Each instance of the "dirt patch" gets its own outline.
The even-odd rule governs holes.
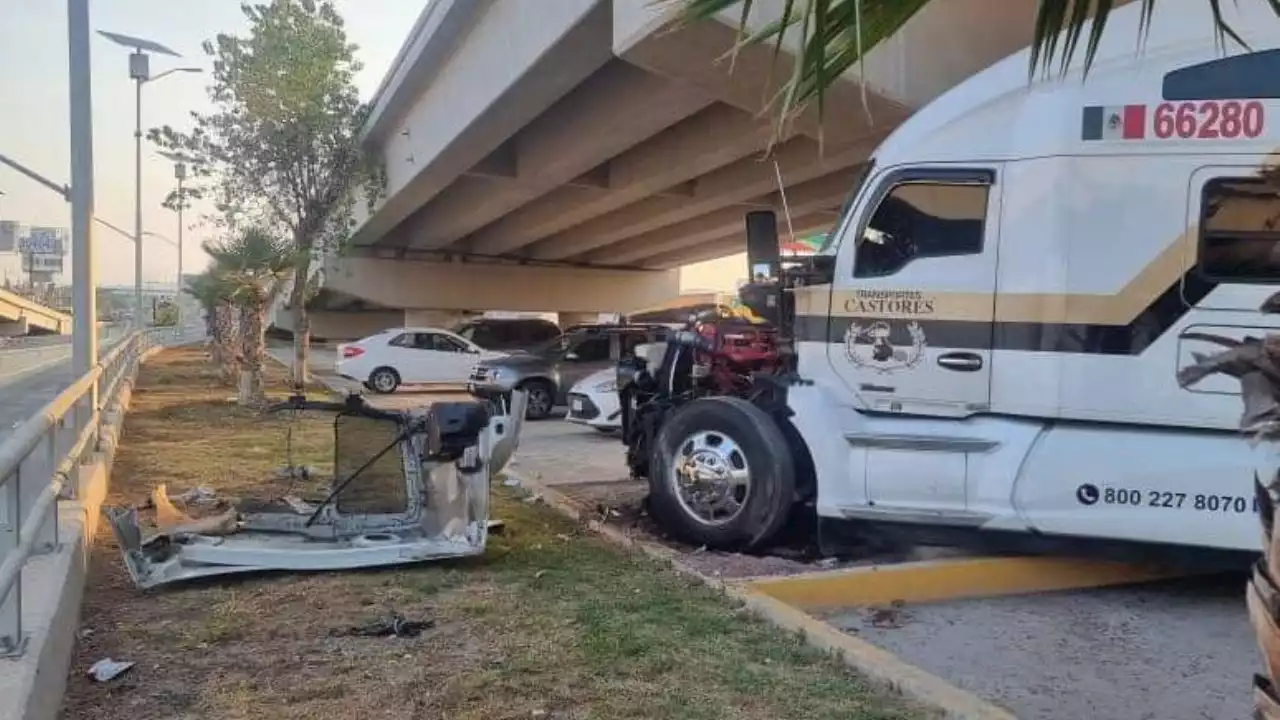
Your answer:
[[[229,578],[143,592],[132,586],[106,525],[94,549],[80,633],[62,718],[109,720],[224,718],[440,718],[490,720],[522,718],[847,719],[922,717],[921,712],[871,688],[845,666],[727,604],[720,596],[641,557],[621,553],[540,504],[525,502],[505,488],[494,493],[494,515],[507,523],[481,559],[378,571]],[[254,413],[233,406],[196,350],[170,350],[144,367],[117,459],[110,503],[142,503],[153,485],[165,481],[175,493],[198,485],[241,497],[261,492],[283,461],[280,442]],[[353,637],[347,630],[393,612],[430,625],[415,637]],[[317,464],[332,456],[332,439],[295,433],[292,446],[300,459]],[[84,674],[92,663],[104,657],[136,662],[134,669],[109,683],[93,683]],[[280,389],[281,374],[272,373],[273,388]]]

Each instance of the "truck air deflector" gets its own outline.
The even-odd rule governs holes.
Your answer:
[[[1164,76],[1162,87],[1162,98],[1167,101],[1222,100],[1227,99],[1280,99],[1280,50],[1266,50],[1212,60],[1171,71]]]

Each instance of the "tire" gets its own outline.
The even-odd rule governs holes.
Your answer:
[[[370,375],[367,384],[375,393],[384,394],[394,393],[401,383],[401,379],[397,372],[393,369],[388,367],[378,367]]]
[[[650,485],[649,505],[655,521],[679,540],[714,549],[735,551],[760,549],[774,539],[787,521],[793,504],[796,478],[795,463],[783,433],[767,413],[744,399],[731,397],[697,399],[675,412],[662,427],[655,441],[649,469]],[[709,494],[727,504],[728,518],[699,513],[709,508],[690,493],[677,475],[675,465],[678,458],[710,460],[709,471],[736,470],[746,475],[744,492],[712,480]]]
[[[528,393],[528,398],[525,418],[529,420],[541,420],[550,416],[554,408],[555,400],[555,391],[551,383],[545,380],[529,380],[517,386]]]

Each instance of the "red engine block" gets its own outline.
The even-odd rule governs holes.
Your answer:
[[[696,324],[693,331],[707,340],[718,349],[720,356],[699,352],[694,357],[695,365],[705,368],[706,379],[717,391],[727,394],[741,392],[750,381],[751,374],[757,372],[765,373],[781,371],[777,330],[771,326],[730,319],[717,319]]]

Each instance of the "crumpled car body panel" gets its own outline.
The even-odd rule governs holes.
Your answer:
[[[451,452],[439,452],[441,429],[432,425],[431,409],[399,413],[365,410],[373,421],[399,424],[394,448],[385,452],[400,454],[404,485],[400,511],[343,512],[341,500],[319,504],[294,503],[232,511],[234,517],[186,518],[169,504],[163,488],[157,488],[154,505],[165,520],[158,533],[145,538],[137,508],[104,508],[135,585],[147,588],[204,577],[273,570],[294,571],[323,571],[398,565],[478,555],[485,551],[489,524],[490,480],[508,464],[518,444],[526,400],[525,392],[514,393],[509,408],[492,409],[484,428],[447,437]],[[355,473],[350,486],[358,490],[359,473]],[[370,455],[384,448],[368,447]]]

